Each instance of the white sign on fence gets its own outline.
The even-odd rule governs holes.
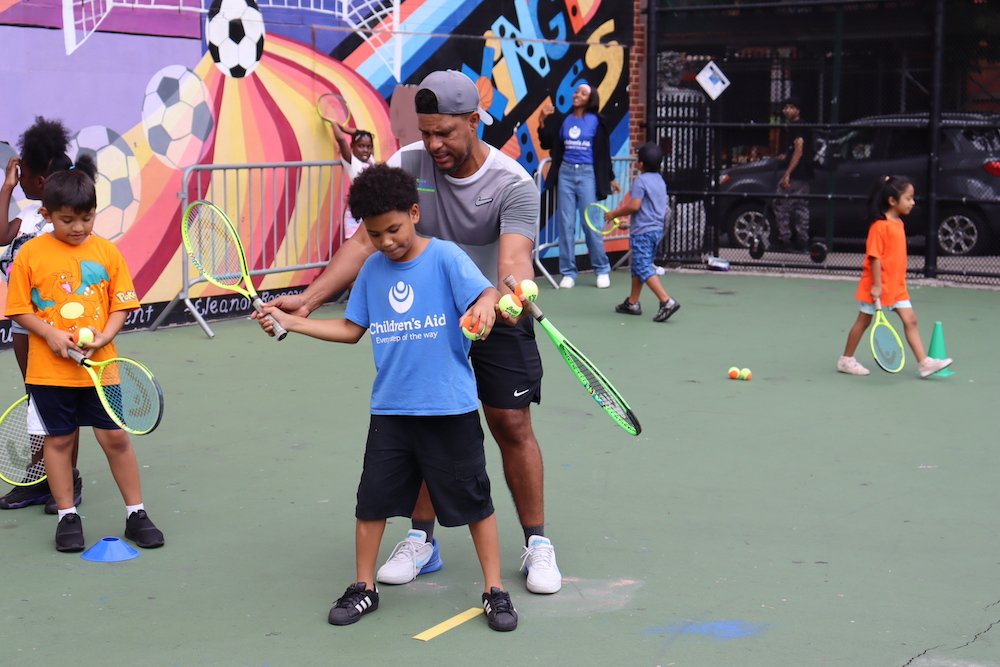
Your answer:
[[[731,83],[718,66],[713,61],[709,61],[703,69],[697,74],[696,79],[701,86],[708,95],[713,100],[717,99],[721,94]]]

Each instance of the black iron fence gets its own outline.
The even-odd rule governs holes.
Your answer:
[[[913,0],[861,3],[816,0],[780,2],[651,2],[649,6],[650,85],[647,107],[647,135],[661,144],[667,156],[664,173],[672,197],[672,218],[663,259],[679,263],[703,263],[708,256],[720,256],[736,266],[765,270],[858,271],[869,221],[866,211],[867,194],[882,175],[904,175],[913,181],[918,205],[907,220],[912,275],[982,283],[1000,284],[1000,71],[1000,59],[993,45],[1000,44],[1000,24],[988,20],[989,8],[976,3]],[[801,127],[810,135],[806,153],[813,174],[803,195],[809,212],[808,236],[788,248],[777,245],[774,204],[787,197],[778,187],[788,143],[782,109],[789,95],[800,99]],[[709,69],[715,75],[713,91],[703,77]]]

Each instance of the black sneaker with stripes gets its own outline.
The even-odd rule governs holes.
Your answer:
[[[348,587],[343,596],[339,598],[329,612],[328,620],[330,624],[341,626],[356,623],[363,615],[373,612],[378,609],[379,597],[377,590],[367,590],[365,582],[357,582]]]
[[[491,587],[490,592],[482,595],[483,607],[487,617],[489,627],[494,630],[504,632],[516,629],[518,621],[518,616],[508,593],[496,587]]]

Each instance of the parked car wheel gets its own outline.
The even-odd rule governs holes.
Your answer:
[[[944,254],[953,255],[963,255],[982,254],[986,251],[990,241],[990,233],[987,226],[982,218],[978,213],[965,209],[944,210],[942,219],[939,225],[937,235],[939,247]]]
[[[767,207],[764,203],[748,203],[735,208],[727,226],[731,245],[747,249],[755,236],[767,242],[770,238],[772,224]]]

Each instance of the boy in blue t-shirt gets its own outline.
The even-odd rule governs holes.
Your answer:
[[[484,577],[483,604],[490,628],[505,632],[516,629],[518,616],[501,581],[499,539],[486,466],[475,379],[468,357],[471,343],[462,333],[460,322],[465,315],[482,324],[484,338],[494,326],[499,294],[465,253],[452,242],[417,236],[415,227],[421,217],[415,179],[403,170],[378,163],[358,175],[351,187],[347,204],[378,252],[369,257],[357,276],[343,319],[317,320],[289,315],[268,305],[265,310],[288,330],[335,342],[355,343],[370,331],[376,369],[371,401],[371,418],[356,506],[356,579],[330,611],[328,621],[335,625],[349,625],[378,608],[379,594],[375,584],[377,557],[387,517],[410,516],[424,480],[442,526],[469,525]]]
[[[653,266],[654,253],[664,234],[664,224],[667,208],[667,192],[664,180],[659,173],[663,158],[663,152],[656,143],[647,142],[638,149],[637,156],[642,173],[634,180],[629,199],[616,209],[605,214],[605,222],[623,216],[631,216],[631,222],[623,222],[619,227],[629,229],[631,253],[631,293],[623,302],[615,307],[615,312],[637,316],[642,314],[639,296],[644,284],[648,286],[659,300],[659,308],[652,321],[663,322],[670,318],[680,307],[679,303],[668,295]]]

